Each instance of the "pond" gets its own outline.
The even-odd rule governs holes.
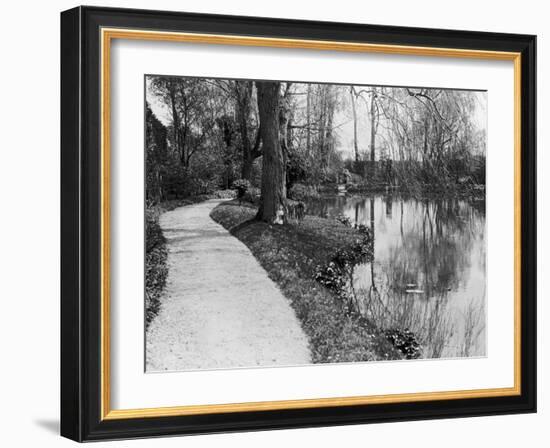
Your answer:
[[[352,286],[360,311],[382,329],[409,329],[414,333],[422,347],[422,358],[486,356],[486,278],[485,201],[472,202],[455,198],[438,197],[427,199],[417,199],[400,195],[387,195],[330,196],[308,201],[308,214],[335,218],[340,215],[348,217],[352,224],[362,224],[370,228],[374,238],[374,261],[355,267]]]

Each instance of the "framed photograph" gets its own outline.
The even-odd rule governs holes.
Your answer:
[[[79,7],[61,13],[61,236],[61,353],[61,434],[78,441],[536,412],[536,323],[535,36],[89,7]]]

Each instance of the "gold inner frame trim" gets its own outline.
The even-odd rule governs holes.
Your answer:
[[[398,403],[458,399],[512,396],[521,394],[521,181],[521,53],[448,48],[427,47],[277,38],[151,31],[132,29],[101,28],[101,212],[101,358],[101,420],[192,415],[271,410],[300,409],[388,403]],[[465,390],[325,398],[202,405],[127,409],[111,409],[110,326],[110,50],[112,39],[121,39],[264,47],[392,54],[418,56],[445,57],[513,61],[514,66],[514,305],[514,387]]]

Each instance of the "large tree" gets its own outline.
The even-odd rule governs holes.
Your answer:
[[[356,94],[354,86],[350,86],[350,98],[353,117],[353,144],[354,148],[355,166],[356,170],[358,163],[360,161],[359,150],[358,146],[357,125],[356,97]]]
[[[241,139],[242,151],[242,161],[241,178],[250,180],[254,161],[262,154],[259,149],[260,139],[260,129],[256,130],[255,136],[250,135],[255,131],[250,126],[252,115],[252,104],[253,82],[249,81],[235,81],[234,85],[236,114]]]
[[[256,82],[258,108],[260,120],[260,128],[262,143],[262,180],[260,205],[257,216],[258,219],[274,224],[283,224],[286,219],[286,175],[285,156],[280,137],[280,82],[263,82]]]
[[[215,118],[218,113],[215,94],[212,90],[210,84],[199,79],[174,77],[152,77],[151,86],[153,93],[163,101],[170,111],[171,141],[173,150],[177,155],[182,168],[188,169],[193,156],[205,147],[213,127]]]

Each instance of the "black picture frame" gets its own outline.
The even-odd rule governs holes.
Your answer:
[[[290,20],[262,18],[92,7],[78,7],[61,13],[61,435],[77,441],[149,437],[158,436],[306,427],[536,412],[536,407],[536,141],[536,36],[526,35]],[[100,31],[102,27],[329,41],[356,42],[410,46],[513,52],[521,53],[521,302],[520,312],[521,332],[521,394],[512,396],[296,409],[101,420],[101,258],[100,245],[101,229],[100,76]]]

